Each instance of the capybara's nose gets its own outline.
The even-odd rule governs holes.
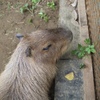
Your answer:
[[[66,34],[67,39],[70,41],[74,40],[73,39],[73,35],[71,31],[69,29]]]

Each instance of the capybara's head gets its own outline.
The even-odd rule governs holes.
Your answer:
[[[69,46],[72,40],[72,36],[73,38],[71,31],[66,31],[65,29],[61,28],[56,28],[58,29],[54,29],[42,30],[36,31],[30,34],[23,36],[17,36],[17,37],[21,38],[21,43],[23,44],[27,44],[27,48],[25,52],[25,53],[27,57],[32,57],[38,64],[39,62],[42,63],[40,62],[48,63],[50,62],[55,63],[58,58],[67,51],[67,49]]]

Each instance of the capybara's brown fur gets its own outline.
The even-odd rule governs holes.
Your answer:
[[[56,29],[42,30],[34,32],[31,34],[26,35],[22,38],[21,38],[20,42],[12,55],[10,60],[8,64],[6,65],[5,69],[2,73],[0,77],[0,100],[49,100],[48,93],[50,86],[50,85],[52,81],[55,76],[57,68],[56,67],[56,62],[59,57],[64,53],[65,53],[72,39],[72,35],[70,31],[65,31],[64,29],[60,28]]]

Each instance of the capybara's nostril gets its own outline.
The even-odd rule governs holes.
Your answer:
[[[69,29],[66,34],[67,39],[70,41],[74,40],[73,39],[73,35],[71,31]]]
[[[70,41],[74,40],[73,39],[73,35],[71,31],[70,37]]]

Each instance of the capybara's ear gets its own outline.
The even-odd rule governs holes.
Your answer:
[[[18,39],[21,39],[25,36],[19,33],[17,33],[16,36]]]
[[[29,47],[31,46],[27,47],[26,52],[25,50],[26,57],[31,57],[32,53],[31,55],[31,47]]]

